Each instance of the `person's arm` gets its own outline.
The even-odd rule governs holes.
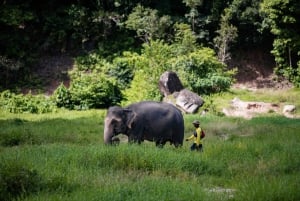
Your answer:
[[[189,137],[185,139],[187,140],[185,141],[188,141],[194,138],[194,134]]]

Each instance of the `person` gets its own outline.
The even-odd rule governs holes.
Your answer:
[[[203,146],[201,141],[202,137],[201,139],[201,134],[202,130],[200,126],[200,122],[197,120],[196,120],[192,122],[193,126],[194,124],[195,130],[191,136],[186,139],[186,141],[193,140],[194,140],[194,141],[190,148],[192,152],[193,151],[196,150],[202,152],[203,152]]]

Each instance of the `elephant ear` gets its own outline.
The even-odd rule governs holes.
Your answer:
[[[129,109],[125,109],[124,111],[126,115],[126,125],[129,126],[127,127],[131,129],[135,120],[136,116],[137,116],[135,112]]]

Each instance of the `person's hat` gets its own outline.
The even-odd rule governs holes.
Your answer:
[[[198,120],[194,120],[192,123],[196,125],[200,125],[200,122]]]

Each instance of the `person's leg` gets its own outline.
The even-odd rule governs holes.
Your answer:
[[[201,143],[198,147],[198,151],[203,152],[203,145]]]
[[[197,147],[195,143],[193,143],[190,148],[192,152],[193,151],[197,148]]]

